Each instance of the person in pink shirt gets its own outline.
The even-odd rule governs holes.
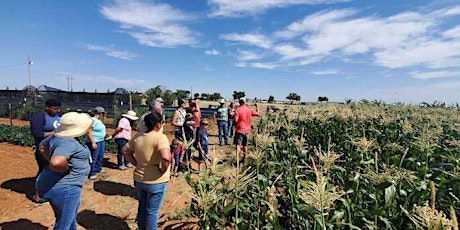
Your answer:
[[[247,106],[245,98],[240,98],[239,101],[240,106],[235,110],[234,119],[236,130],[235,129],[234,143],[236,146],[236,153],[239,157],[242,149],[243,155],[242,162],[244,162],[247,153],[248,137],[250,132],[251,126],[251,117],[258,116],[258,107],[255,103],[255,110],[254,110]]]
[[[129,167],[134,167],[124,158],[122,150],[124,146],[127,143],[131,140],[131,134],[132,128],[131,123],[139,119],[134,111],[130,110],[126,114],[122,114],[122,118],[119,120],[118,125],[113,135],[111,136],[116,139],[115,140],[118,149],[117,158],[118,169],[122,170],[126,170],[128,166]]]

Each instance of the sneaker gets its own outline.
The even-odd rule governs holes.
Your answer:
[[[89,177],[90,180],[94,180],[98,178],[97,177],[96,175],[93,175]]]
[[[127,166],[125,167],[131,168],[135,167],[130,163],[129,163],[125,165]]]
[[[122,165],[123,166],[119,166],[118,169],[121,170],[125,170],[128,168],[126,166]]]
[[[99,173],[103,173],[107,172],[103,169],[99,171]]]

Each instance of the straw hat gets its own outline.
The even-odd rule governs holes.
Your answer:
[[[136,116],[136,112],[135,112],[131,110],[130,110],[125,114],[120,115],[124,117],[125,117],[131,120],[136,120],[140,119]]]
[[[54,131],[54,135],[58,137],[64,138],[77,137],[84,135],[88,130],[92,124],[94,122],[93,121],[89,115],[85,113],[70,112],[63,115],[60,120],[59,125]]]
[[[225,103],[225,99],[220,99],[219,102],[220,104],[224,104]]]

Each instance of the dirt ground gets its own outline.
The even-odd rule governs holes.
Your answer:
[[[51,229],[55,220],[51,206],[47,203],[40,205],[33,203],[30,198],[33,192],[34,180],[37,168],[33,153],[31,148],[18,146],[7,143],[0,143],[0,186],[0,229]],[[82,190],[81,202],[77,217],[78,229],[138,229],[134,221],[136,216],[138,203],[132,177],[133,169],[123,171],[116,169],[116,154],[106,152],[105,157],[104,168],[106,172],[101,174],[97,180],[88,180]],[[165,229],[184,229],[184,226],[193,227],[196,220],[169,221],[169,219],[182,211],[190,201],[190,197],[187,192],[189,187],[185,181],[184,175],[180,174],[177,178],[173,177],[169,183],[162,207],[160,211],[160,222]],[[216,127],[210,126],[211,144],[216,142]],[[19,121],[13,120],[13,125],[28,125],[29,121]],[[165,133],[172,139],[170,127],[166,127]],[[0,124],[9,124],[9,120],[0,118]],[[231,151],[231,146],[224,147],[226,151]],[[214,145],[213,149],[222,147]],[[225,150],[220,148],[219,153]]]

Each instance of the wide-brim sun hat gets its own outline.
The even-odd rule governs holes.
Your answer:
[[[224,104],[225,103],[225,99],[220,99],[219,102],[220,104]]]
[[[140,119],[135,115],[137,115],[136,112],[135,112],[131,110],[130,110],[125,114],[120,115],[124,117],[125,117],[131,120],[136,120]]]
[[[70,112],[64,114],[61,118],[58,127],[54,131],[54,135],[58,137],[65,138],[78,137],[86,134],[89,129],[93,123],[93,121],[89,115],[85,113]]]
[[[246,103],[246,98],[242,97],[240,99],[239,97],[239,102],[242,103]]]

